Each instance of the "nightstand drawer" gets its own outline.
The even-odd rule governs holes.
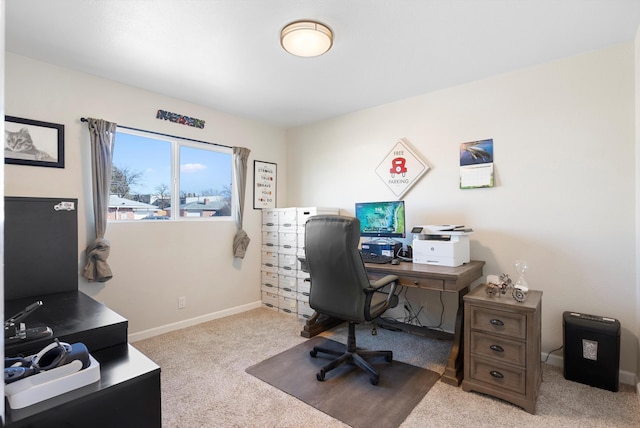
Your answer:
[[[526,373],[525,369],[517,369],[505,365],[497,364],[493,361],[484,359],[479,357],[474,357],[470,359],[469,375],[472,379],[483,382],[487,385],[492,385],[504,389],[513,391],[524,395],[526,386]]]
[[[526,362],[526,342],[514,340],[498,337],[475,331],[472,330],[470,340],[471,346],[469,351],[473,354],[491,358],[497,361],[506,362],[524,367]]]
[[[471,329],[479,330],[510,337],[521,339],[526,339],[526,315],[521,313],[502,311],[494,309],[470,305],[469,309],[470,313]]]

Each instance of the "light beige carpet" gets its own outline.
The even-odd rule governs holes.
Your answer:
[[[318,381],[315,376],[319,369],[336,357],[320,353],[313,359],[308,353],[315,345],[342,351],[345,345],[323,337],[315,337],[248,368],[247,372],[354,428],[369,428],[375,426],[393,428],[398,427],[440,377],[438,373],[397,361],[386,363],[383,358],[371,359],[370,363],[379,371],[380,377],[378,385],[370,385],[369,374],[350,364],[342,365],[329,372],[323,382]]]
[[[258,309],[139,341],[132,344],[161,366],[162,419],[164,428],[213,428],[254,427],[285,428],[347,428],[346,424],[247,373],[245,369],[307,340],[300,336],[303,321],[266,309]],[[468,393],[459,388],[438,381],[415,407],[399,428],[461,427],[485,428],[556,428],[636,428],[640,426],[640,401],[633,386],[621,384],[619,392],[611,392],[564,379],[561,368],[543,363],[543,377],[535,416],[512,404],[478,393]],[[452,342],[428,339],[378,328],[377,336],[371,336],[371,326],[359,325],[357,329],[358,345],[370,349],[393,349],[394,360],[443,373]],[[343,325],[321,335],[346,344],[347,327]],[[385,428],[380,425],[371,425],[376,428]]]

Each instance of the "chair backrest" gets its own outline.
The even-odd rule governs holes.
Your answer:
[[[306,262],[310,276],[311,284],[309,304],[317,312],[349,321],[365,321],[365,304],[366,296],[363,290],[370,285],[363,261],[358,247],[360,235],[360,223],[358,219],[349,217],[332,215],[311,216],[305,224],[305,244]]]

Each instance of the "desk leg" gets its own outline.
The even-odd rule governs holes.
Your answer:
[[[313,316],[307,320],[301,332],[302,337],[310,338],[341,323],[345,321],[338,319],[322,314],[315,312]]]
[[[463,350],[464,336],[464,302],[463,297],[470,291],[468,286],[458,292],[458,307],[456,317],[453,345],[444,374],[442,375],[441,380],[446,383],[452,385],[457,386],[462,382],[463,376],[463,367],[464,355]]]

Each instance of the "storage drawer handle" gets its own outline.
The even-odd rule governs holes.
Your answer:
[[[490,370],[490,375],[494,377],[495,378],[499,379],[503,379],[504,377],[504,376],[501,372],[493,370],[491,372]]]
[[[504,348],[503,348],[499,345],[497,345],[493,344],[489,346],[491,350],[498,352],[504,352]]]
[[[494,326],[504,326],[504,324],[501,320],[497,319],[492,319],[488,322]]]

